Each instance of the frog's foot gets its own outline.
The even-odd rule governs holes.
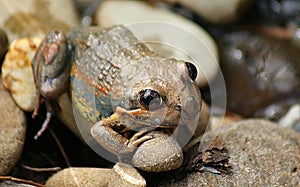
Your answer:
[[[120,162],[129,163],[131,162],[132,155],[140,145],[144,142],[154,138],[152,135],[146,135],[144,134],[149,132],[148,129],[147,130],[143,130],[138,132],[131,138],[130,139],[127,145],[127,149],[126,152],[123,152],[118,155],[118,158]]]
[[[137,147],[144,142],[153,138],[153,136],[149,135],[144,135],[149,132],[149,128],[144,128],[142,129],[138,132],[133,135],[130,139],[129,142],[129,146],[132,146]]]
[[[38,115],[41,103],[41,95],[39,91],[36,102],[36,106],[32,115],[32,118],[35,119]]]
[[[47,128],[49,124],[52,117],[52,113],[51,112],[47,112],[45,121],[43,123],[41,128],[34,137],[35,140],[37,140],[43,133]]]
[[[46,100],[46,107],[47,109],[46,118],[43,123],[41,128],[34,137],[36,140],[40,137],[47,128],[49,124],[51,119],[55,113],[59,110],[60,110],[56,100]],[[38,99],[36,107],[33,114],[32,113],[32,118],[36,118],[38,114],[41,103],[41,98],[42,97],[38,96]]]
[[[109,151],[117,155],[120,161],[127,162],[128,162],[128,158],[133,154],[139,145],[148,140],[153,138],[152,136],[144,135],[144,134],[148,132],[146,129],[142,129],[129,139],[128,139],[118,132],[112,128],[119,125],[123,125],[121,123],[115,115],[110,116],[112,117],[106,118],[96,123],[91,129],[91,134],[99,144]]]
[[[62,31],[50,31],[47,35],[38,48],[32,61],[32,68],[36,89],[38,94],[36,107],[32,115],[33,119],[38,115],[40,106],[42,100],[45,100],[47,108],[47,116],[42,126],[42,127],[36,135],[35,138],[36,139],[46,130],[52,116],[55,114],[57,105],[56,99],[62,94],[66,91],[69,85],[69,77],[71,69],[71,52],[68,47],[68,43],[67,38]]]

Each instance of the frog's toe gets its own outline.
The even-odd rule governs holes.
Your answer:
[[[131,147],[135,147],[136,148],[144,142],[146,141],[154,138],[154,136],[150,135],[147,135],[143,136],[137,139],[130,139],[128,146],[129,150]]]
[[[49,124],[52,117],[52,113],[51,112],[47,112],[47,115],[45,120],[41,128],[34,137],[35,140],[37,140],[43,133],[47,128]]]

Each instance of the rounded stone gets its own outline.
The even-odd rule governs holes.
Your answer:
[[[16,40],[12,42],[6,55],[2,67],[2,78],[4,86],[11,92],[13,98],[17,104],[22,110],[29,111],[33,111],[36,101],[36,90],[33,77],[31,62],[38,47],[42,39],[37,37],[33,38],[25,38]]]
[[[253,0],[232,0],[228,1],[220,0],[215,0],[207,2],[206,0],[164,0],[166,1],[174,3],[178,3],[189,8],[195,12],[196,14],[200,15],[202,19],[213,24],[217,24],[221,25],[234,23],[235,22],[241,19],[241,18],[245,12],[250,9],[252,4]]]
[[[10,42],[20,38],[27,37],[40,37],[44,35],[51,30],[56,29],[60,29],[68,33],[69,28],[78,25],[78,17],[76,13],[73,1],[69,0],[55,0],[47,1],[25,0],[21,1],[15,0],[10,1],[1,1],[0,12],[0,27],[4,29],[8,36]]]
[[[78,186],[84,187],[93,186],[107,186],[110,180],[110,179],[113,175],[113,173],[111,169],[96,168],[81,168],[71,167],[58,172],[49,178],[46,183],[46,186],[50,187],[54,187],[61,186],[59,187]]]
[[[227,99],[227,109],[231,111],[239,114],[245,117],[252,117],[265,118],[274,120],[278,120],[285,112],[286,108],[295,103],[299,102],[300,94],[300,54],[297,48],[287,40],[283,40],[249,31],[238,30],[236,31],[223,33],[217,40],[220,47],[220,51],[222,71],[226,85]],[[218,95],[217,90],[214,94]]]
[[[230,156],[229,161],[231,168],[229,173],[225,173],[217,174],[209,171],[199,172],[190,172],[183,178],[173,183],[172,186],[208,186],[238,186],[300,186],[300,136],[292,130],[288,128],[280,128],[277,124],[264,120],[247,120],[226,126],[219,132],[218,136],[224,140],[225,144],[225,148]]]
[[[2,84],[2,80],[0,80],[0,117],[1,121],[0,124],[0,175],[5,175],[9,173],[15,165],[20,157],[22,152],[25,139],[26,129],[26,121],[24,113],[20,110],[14,102],[7,90],[6,91]]]
[[[114,171],[115,177],[114,179],[110,180],[109,186],[113,187],[116,186],[122,186],[141,187],[146,187],[146,182],[145,180],[139,173],[135,168],[129,165],[122,163],[118,162],[120,163],[116,163],[112,169]]]
[[[135,153],[132,158],[132,162],[134,166],[142,170],[149,172],[158,172],[167,171],[179,168],[183,162],[183,158],[182,149],[174,137],[162,132],[157,131],[153,131],[147,134],[155,138],[148,140],[141,144]]]
[[[61,186],[59,187],[79,186],[83,187],[98,186],[105,186],[112,187],[116,186],[123,187],[131,186],[136,187],[146,187],[146,182],[136,169],[131,166],[121,163],[117,163],[112,169],[104,168],[83,168],[72,167],[64,169],[58,172],[49,178],[46,183],[46,186],[50,187],[54,187]]]
[[[278,121],[279,125],[282,127],[289,127],[296,131],[298,133],[300,133],[300,104],[298,103],[293,105],[288,109],[288,110],[285,115],[282,116]]]

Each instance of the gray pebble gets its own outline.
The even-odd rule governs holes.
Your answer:
[[[188,173],[186,177],[173,183],[172,186],[300,186],[300,136],[289,128],[279,128],[278,125],[265,120],[247,120],[230,125],[224,127],[218,135],[220,137],[226,142],[225,147],[228,151],[230,157],[229,162],[232,166],[231,173],[227,174],[223,173],[219,174],[207,171],[201,172],[194,172]]]
[[[54,187],[61,186],[59,187],[68,186],[83,186],[81,187],[90,186],[107,186],[112,175],[112,170],[110,169],[94,168],[79,168],[71,167],[58,172],[49,178],[46,183],[46,186],[50,187]]]
[[[73,5],[73,1],[69,0],[53,0],[49,1],[29,0],[25,0],[21,1],[17,0],[13,0],[9,1],[1,1],[0,12],[0,26],[4,29],[8,36],[10,42],[16,39],[24,37],[40,37],[45,35],[49,31],[55,29],[60,29],[66,32],[72,27],[78,25],[78,17],[76,13]]]
[[[139,147],[135,153],[132,158],[132,162],[134,166],[142,170],[150,172],[158,172],[167,171],[179,168],[183,161],[183,156],[181,148],[177,141],[174,137],[162,132],[157,131],[153,131],[146,135],[154,136],[154,138],[146,141],[142,144]]]
[[[297,104],[292,105],[288,110],[285,115],[281,117],[278,121],[278,122],[281,127],[289,127],[296,131],[296,132],[300,133],[300,105],[299,103],[295,103]]]
[[[5,89],[2,84],[2,82],[0,79],[0,138],[0,175],[5,175],[9,173],[15,165],[20,157],[25,139],[26,125],[26,121],[24,113],[20,110],[14,102],[9,93]]]
[[[117,163],[112,169],[104,168],[96,168],[70,167],[58,172],[48,179],[45,186],[51,187],[55,187],[60,186],[60,187],[67,186],[65,187],[74,186],[86,187],[95,186],[105,186],[112,187],[116,186],[123,187],[129,186],[136,187],[146,187],[146,182],[143,177],[139,174],[137,170],[131,166],[121,163]]]
[[[210,2],[203,0],[163,0],[165,1],[173,3],[177,3],[181,4],[186,7],[191,9],[203,19],[208,22],[214,24],[222,25],[235,23],[236,22],[241,19],[246,12],[250,9],[253,2],[253,0],[234,0],[228,1],[220,0],[208,1]]]
[[[145,180],[134,167],[131,166],[123,163],[117,162],[112,169],[114,174],[114,178],[111,178],[108,186],[110,187],[119,186],[141,187],[146,187],[146,182]]]

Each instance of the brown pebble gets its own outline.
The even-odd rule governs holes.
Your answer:
[[[25,139],[26,127],[26,121],[24,113],[16,105],[8,92],[4,87],[0,78],[0,121],[1,119],[0,126],[0,175],[5,175],[10,172],[17,162],[21,155]]]
[[[113,170],[115,174],[115,178],[114,179],[110,181],[109,186],[113,187],[114,186],[122,186],[141,187],[146,187],[146,182],[145,180],[139,173],[135,168],[129,165],[121,163],[117,163],[113,168],[112,170]]]
[[[211,172],[213,170],[201,172],[190,172],[183,178],[173,183],[172,186],[255,186],[300,186],[300,136],[292,130],[287,128],[280,128],[277,124],[264,120],[247,120],[226,126],[225,125],[218,135],[220,137],[225,141],[225,147],[230,157],[229,162],[232,168],[230,173],[224,173],[218,174]]]
[[[10,42],[20,38],[26,37],[30,37],[43,36],[50,30],[59,29],[68,32],[70,27],[78,26],[78,16],[73,5],[73,0],[54,0],[48,1],[26,0],[21,1],[17,0],[13,0],[7,1],[2,0],[0,8],[0,26],[7,34]]]
[[[82,187],[99,186],[107,186],[111,177],[112,177],[113,173],[111,169],[95,168],[78,168],[72,167],[74,168],[67,168],[55,174],[47,180],[46,185],[46,186],[51,187],[59,187],[57,186],[63,187],[67,187],[78,186]]]
[[[123,187],[131,186],[132,187],[146,187],[146,182],[143,177],[139,174],[137,170],[131,166],[121,163],[117,163],[112,169],[104,168],[78,168],[74,167],[68,168],[58,172],[48,179],[45,186],[52,187],[56,187],[58,186],[63,187],[67,187],[78,186],[82,187],[99,186],[99,187],[103,186],[114,187],[114,186]]]
[[[244,117],[250,117],[265,118],[274,120],[278,120],[282,115],[286,113],[286,108],[299,101],[300,97],[300,54],[296,46],[286,40],[281,40],[253,32],[240,30],[232,32],[224,33],[217,40],[219,44],[222,63],[222,71],[226,85],[227,99],[227,109],[231,111],[239,114]]]
[[[177,141],[174,137],[162,132],[157,131],[153,131],[146,135],[153,135],[155,137],[147,141],[140,145],[140,146],[137,150],[133,156],[132,161],[133,165],[138,168],[145,171],[152,172],[159,172],[172,170],[180,167],[183,161],[183,156],[181,148]]]

